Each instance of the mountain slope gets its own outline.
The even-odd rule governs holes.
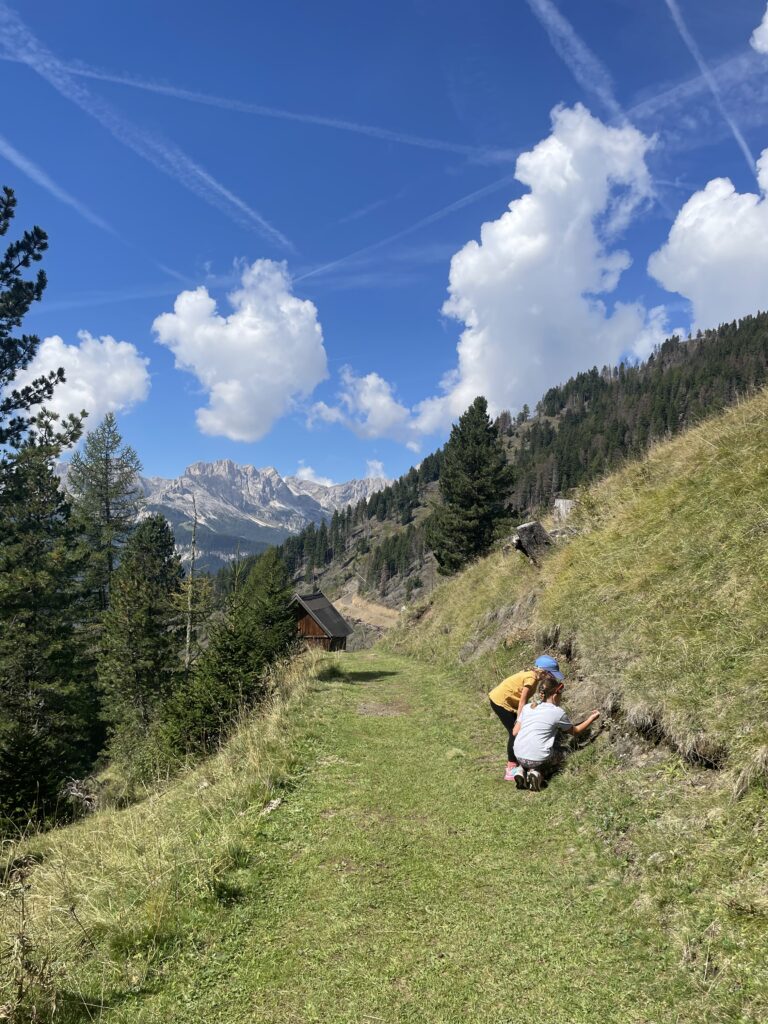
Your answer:
[[[266,1024],[348,1024],[368,1019],[433,1024],[464,1021],[570,1024],[761,1024],[768,1016],[768,805],[763,756],[767,672],[765,622],[768,396],[764,394],[666,445],[587,492],[579,534],[536,569],[516,553],[494,552],[409,609],[398,628],[375,651],[293,664],[293,683],[267,718],[251,720],[221,754],[135,808],[101,814],[8,852],[24,878],[27,922],[39,960],[49,962],[61,1020],[82,1020],[84,999],[104,1022],[262,1021]],[[564,772],[542,794],[519,793],[503,782],[504,738],[484,696],[500,676],[529,663],[544,646],[559,653],[567,672],[566,706],[577,716],[596,702],[604,709],[603,730],[571,757]],[[717,761],[700,755],[702,738],[721,751]]]
[[[589,370],[546,392],[532,417],[524,411],[515,419],[503,412],[497,420],[514,473],[509,513],[517,523],[550,508],[554,497],[565,495],[645,452],[652,443],[674,435],[718,413],[768,383],[768,313],[760,313],[703,333],[685,341],[671,337],[642,364]],[[424,534],[408,545],[402,535],[408,523],[422,524],[436,495],[442,454],[437,452],[377,496],[355,523],[353,534],[338,551],[332,547],[323,561],[311,560],[313,545],[297,544],[304,557],[297,559],[291,541],[289,565],[298,575],[314,573],[329,589],[339,588],[350,575],[350,569],[384,600],[398,607],[405,598],[431,585],[431,565],[425,565]]]
[[[291,477],[283,479],[274,467],[259,469],[249,465],[241,466],[227,459],[209,463],[199,462],[191,465],[176,479],[142,478],[146,511],[163,513],[173,527],[182,557],[185,561],[191,554],[191,533],[196,505],[198,520],[199,565],[212,571],[239,554],[243,556],[265,550],[299,531],[310,523],[317,524],[351,502],[371,495],[388,484],[386,479],[354,480],[344,484],[324,485]]]
[[[764,602],[768,579],[768,391],[662,445],[583,493],[576,522],[580,534],[558,548],[539,572],[519,556],[497,552],[475,564],[409,611],[403,628],[389,637],[391,649],[450,665],[498,650],[498,642],[548,640],[567,653],[577,651],[579,670],[589,681],[584,700],[609,700],[652,738],[666,740],[690,760],[726,766],[735,782],[746,768],[755,779],[768,764],[768,625]]]

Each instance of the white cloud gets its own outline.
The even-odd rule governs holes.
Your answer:
[[[692,302],[696,327],[709,327],[768,307],[768,148],[757,163],[760,193],[738,193],[728,178],[717,178],[708,182],[704,189],[693,194],[680,210],[664,245],[650,257],[648,270],[667,290],[679,292]]]
[[[333,487],[335,482],[331,479],[317,474],[313,467],[307,465],[301,462],[294,475],[298,480],[318,484],[325,487]]]
[[[518,159],[516,177],[530,189],[497,220],[482,225],[479,242],[470,241],[452,259],[445,313],[465,323],[458,346],[458,367],[443,380],[442,393],[417,406],[416,428],[426,434],[441,428],[462,412],[478,394],[487,396],[492,412],[536,401],[549,385],[591,365],[615,362],[625,353],[647,354],[664,336],[665,310],[647,310],[640,304],[607,301],[631,261],[628,253],[612,247],[612,241],[653,193],[645,156],[653,141],[631,126],[608,127],[579,104],[573,108],[554,110],[552,134]]]
[[[315,404],[310,419],[344,424],[363,438],[391,437],[418,451],[422,437],[443,430],[480,394],[488,398],[491,414],[536,402],[548,386],[592,365],[614,363],[627,354],[646,356],[666,335],[666,309],[610,300],[622,273],[632,263],[627,252],[615,247],[615,238],[654,194],[645,156],[654,141],[631,126],[609,127],[578,105],[553,111],[551,134],[518,159],[515,177],[530,189],[496,220],[481,225],[480,241],[469,241],[451,260],[448,297],[442,311],[465,325],[457,346],[458,364],[441,382],[440,393],[409,409],[396,398],[392,385],[374,372],[360,377],[348,368],[343,371],[338,405]]]
[[[750,44],[757,53],[768,54],[768,4],[761,23],[754,31],[750,39]]]
[[[367,459],[366,479],[387,479],[384,468],[383,462],[379,460]]]
[[[152,324],[158,341],[174,353],[177,367],[194,374],[209,394],[208,406],[197,410],[197,425],[203,433],[243,441],[256,441],[265,435],[276,421],[288,411],[297,397],[307,397],[328,374],[322,331],[314,303],[295,297],[285,264],[260,259],[242,272],[241,287],[227,296],[234,311],[225,317],[218,314],[216,303],[204,286],[180,293],[174,302],[174,312],[159,315]]]
[[[390,437],[404,443],[413,450],[418,450],[418,442],[412,419],[411,411],[396,399],[393,386],[377,373],[373,372],[358,377],[348,366],[341,370],[341,387],[338,397],[340,405],[330,406],[323,402],[315,403],[308,418],[310,427],[317,418],[329,423],[342,423],[362,438]]]
[[[43,340],[34,359],[24,372],[15,377],[13,387],[18,388],[51,371],[63,366],[67,380],[55,389],[52,399],[45,406],[60,415],[79,412],[84,409],[89,413],[89,422],[93,427],[108,412],[125,411],[147,398],[151,386],[147,368],[149,360],[141,356],[134,345],[124,341],[117,341],[111,336],[96,338],[86,331],[78,332],[79,344],[67,345],[60,336],[54,335]]]

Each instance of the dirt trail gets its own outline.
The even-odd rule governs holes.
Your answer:
[[[387,630],[396,625],[400,614],[395,610],[386,606],[367,600],[356,593],[345,593],[334,603],[343,616],[361,620],[365,623]]]
[[[242,865],[223,876],[239,896],[196,923],[196,950],[168,970],[155,990],[135,995],[108,1013],[113,1024],[253,1024],[542,1024],[718,1024],[739,1018],[700,1014],[700,992],[652,911],[636,905],[637,890],[621,873],[622,859],[589,833],[583,807],[594,798],[597,776],[586,768],[540,794],[520,793],[503,781],[503,738],[496,722],[464,689],[424,664],[387,656],[377,651],[345,655],[342,667],[299,712],[307,769],[239,855]]]

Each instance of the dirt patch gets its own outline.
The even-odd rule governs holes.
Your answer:
[[[371,717],[394,717],[403,716],[409,714],[412,709],[407,703],[400,701],[383,702],[371,701],[367,701],[359,704],[357,709],[357,713],[362,716]]]
[[[366,624],[385,630],[393,627],[399,621],[399,613],[393,609],[375,602],[367,600],[356,593],[345,593],[336,602],[336,606],[343,616],[357,619]]]
[[[358,873],[362,870],[361,865],[351,860],[339,859],[337,860],[321,862],[321,866],[332,870],[343,875],[350,875]]]

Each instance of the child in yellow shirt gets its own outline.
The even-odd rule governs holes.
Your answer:
[[[514,781],[519,788],[525,787],[525,774],[515,760],[513,728],[520,712],[533,695],[540,679],[549,674],[559,681],[565,680],[556,659],[548,655],[542,655],[536,659],[533,670],[524,670],[506,678],[488,694],[492,709],[499,718],[508,734],[507,754],[508,758],[505,774],[505,781]]]

